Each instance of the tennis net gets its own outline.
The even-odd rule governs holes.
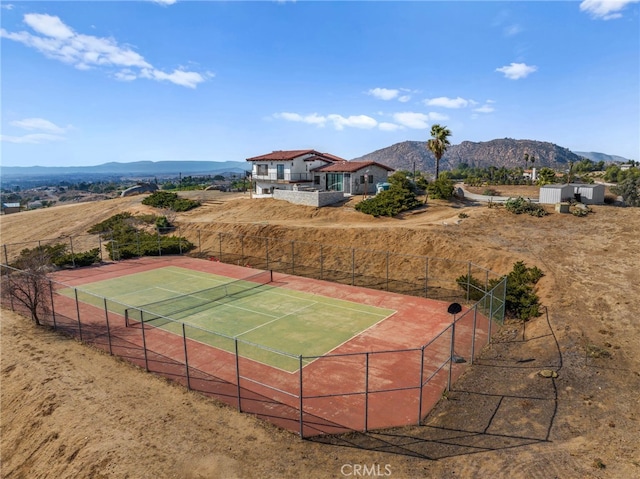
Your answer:
[[[235,299],[248,296],[255,293],[258,288],[273,281],[273,274],[270,269],[245,278],[233,281],[214,287],[138,306],[125,309],[125,322],[127,326],[133,321],[153,322],[154,326],[161,326],[171,321],[185,317],[210,308],[213,303],[219,302],[227,298]]]

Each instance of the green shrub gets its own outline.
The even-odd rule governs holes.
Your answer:
[[[540,204],[533,203],[529,200],[519,197],[517,198],[509,198],[505,203],[505,208],[512,213],[517,214],[528,214],[532,216],[538,217],[542,217],[548,214],[544,208]]]
[[[490,188],[488,188],[484,190],[482,194],[485,196],[499,196],[499,192],[497,190]]]
[[[358,211],[375,216],[386,216],[393,217],[404,211],[412,209],[422,205],[422,204],[416,197],[415,193],[397,183],[391,185],[390,189],[379,193],[374,197],[368,199],[359,203],[354,207]]]
[[[467,274],[468,275],[463,275],[457,278],[456,281],[459,287],[464,290],[469,292],[469,300],[474,301],[479,301],[486,295],[485,286],[476,278]]]
[[[540,315],[540,309],[539,298],[535,292],[535,286],[540,279],[544,276],[543,272],[537,267],[528,267],[522,262],[516,262],[513,266],[512,271],[507,275],[507,279],[505,303],[505,314],[510,317],[526,320]],[[464,275],[456,279],[459,287],[466,291],[469,283],[469,299],[475,301],[481,300],[485,294],[485,289],[482,283],[476,278],[472,276]],[[505,278],[497,278],[489,281],[487,292],[492,289]]]
[[[199,202],[183,198],[179,198],[176,193],[165,191],[156,191],[143,200],[142,203],[149,206],[166,209],[170,209],[177,212],[183,212],[194,208],[200,205]]]
[[[100,250],[96,248],[85,252],[73,253],[68,252],[68,245],[60,243],[58,244],[41,246],[30,249],[23,249],[15,262],[12,266],[21,269],[23,264],[27,258],[31,257],[35,254],[40,255],[53,265],[60,267],[73,266],[88,266],[100,262]]]
[[[116,227],[124,223],[124,220],[134,217],[131,213],[127,212],[122,212],[124,213],[119,213],[100,223],[93,225],[88,231],[88,233],[99,233],[110,232]]]
[[[453,181],[445,176],[441,175],[438,179],[431,183],[427,186],[427,190],[429,198],[436,199],[442,199],[447,200],[452,198],[455,189]]]

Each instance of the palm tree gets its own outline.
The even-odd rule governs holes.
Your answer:
[[[431,134],[432,138],[428,140],[427,147],[434,155],[436,159],[436,174],[435,179],[437,180],[439,176],[439,162],[450,143],[447,137],[451,136],[451,131],[447,128],[438,124],[434,124],[431,128]]]

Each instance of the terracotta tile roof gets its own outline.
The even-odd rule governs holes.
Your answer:
[[[303,155],[308,154],[323,155],[315,150],[310,149],[308,150],[278,150],[267,154],[249,158],[245,161],[263,161],[292,160]]]
[[[394,169],[376,162],[372,161],[343,161],[319,167],[313,170],[320,172],[355,172],[363,169],[370,166],[377,166],[387,170],[388,171],[394,171]]]

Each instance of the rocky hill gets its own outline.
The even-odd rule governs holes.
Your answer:
[[[533,166],[538,168],[546,166],[558,169],[565,169],[570,161],[579,161],[581,157],[566,148],[561,147],[553,143],[529,140],[518,140],[506,138],[493,140],[486,142],[475,142],[465,141],[459,144],[450,146],[441,160],[440,165],[441,170],[452,169],[463,163],[473,166],[482,167],[491,166],[512,168],[519,166],[525,167],[524,155],[535,156]],[[375,161],[397,169],[412,171],[414,167],[418,171],[431,172],[435,170],[435,156],[428,150],[426,141],[405,141],[373,152],[355,159],[361,161]]]

